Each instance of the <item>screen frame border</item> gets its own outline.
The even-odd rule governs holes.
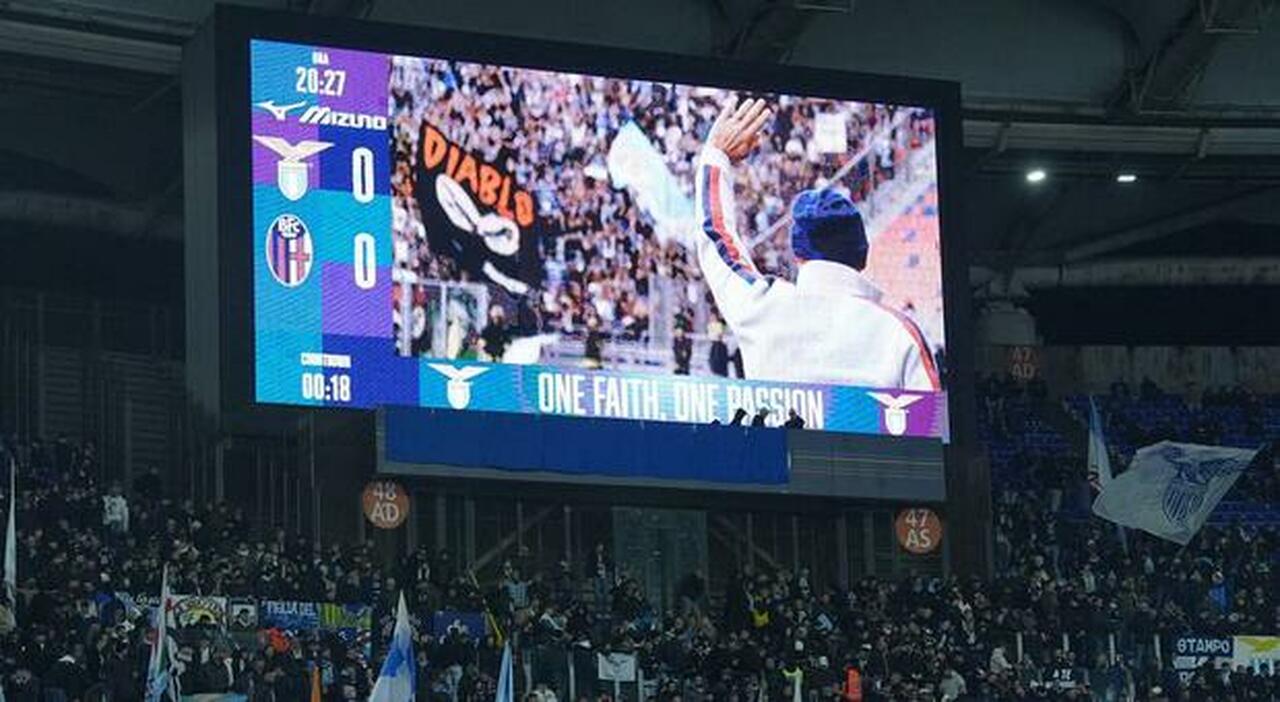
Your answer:
[[[257,39],[568,72],[857,101],[925,107],[934,110],[937,134],[940,246],[943,288],[945,352],[944,389],[948,396],[948,438],[943,442],[948,454],[964,451],[975,437],[972,332],[967,243],[959,214],[959,175],[962,150],[960,86],[957,82],[656,52],[347,19],[328,18],[218,4],[209,22],[213,33],[215,105],[224,106],[215,117],[219,156],[217,179],[220,346],[220,410],[224,417],[263,417],[283,409],[364,413],[376,410],[257,402],[256,395],[256,324],[253,295],[253,246],[244,246],[243,233],[252,228],[252,169],[250,93],[250,41]],[[905,441],[935,441],[908,437]],[[958,465],[947,456],[948,467]]]

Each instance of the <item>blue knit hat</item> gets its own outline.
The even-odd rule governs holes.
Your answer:
[[[865,267],[868,250],[868,243],[861,214],[850,199],[832,187],[802,191],[793,201],[791,209],[792,222],[791,233],[793,253],[802,261],[825,260],[844,264],[861,271]]]

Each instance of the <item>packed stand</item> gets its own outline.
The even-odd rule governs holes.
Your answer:
[[[583,562],[544,569],[523,549],[478,580],[447,552],[419,551],[391,566],[367,545],[320,548],[276,530],[257,538],[236,510],[167,500],[158,476],[149,472],[129,486],[98,486],[93,448],[64,441],[8,447],[20,460],[18,623],[3,639],[3,682],[7,700],[34,700],[51,689],[63,689],[68,700],[139,700],[149,648],[146,614],[119,604],[113,592],[158,593],[162,563],[170,563],[173,592],[371,603],[376,625],[368,638],[352,640],[321,633],[266,631],[247,641],[207,630],[183,631],[178,658],[183,692],[240,692],[252,701],[308,699],[313,670],[318,670],[325,700],[366,699],[391,630],[395,594],[404,590],[414,616],[420,700],[493,700],[503,640],[517,648],[517,680],[525,700],[565,699],[572,683],[581,699],[607,699],[613,689],[596,679],[596,651],[635,653],[653,700],[796,700],[848,700],[851,683],[869,700],[1174,699],[1280,699],[1280,678],[1241,669],[1174,671],[1169,641],[1180,635],[1273,634],[1280,630],[1280,534],[1274,524],[1210,524],[1185,549],[1087,517],[1080,508],[1090,495],[1081,457],[1034,453],[1062,439],[1051,416],[1057,405],[1039,384],[992,381],[983,385],[983,431],[994,448],[1015,443],[994,493],[995,578],[863,578],[844,588],[799,573],[743,568],[715,597],[702,574],[690,574],[676,585],[678,604],[662,614],[647,600],[638,582],[599,545]],[[1260,407],[1259,427],[1271,432],[1274,400],[1223,392],[1203,403],[1215,415]],[[1229,498],[1275,505],[1275,463],[1248,477]],[[1126,446],[1161,437],[1156,433],[1124,439],[1118,403],[1109,409],[1119,460]]]

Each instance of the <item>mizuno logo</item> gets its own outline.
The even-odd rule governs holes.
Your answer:
[[[306,105],[306,102],[299,102],[286,105],[276,105],[273,100],[268,100],[263,102],[255,103],[255,106],[263,109],[269,112],[274,117],[276,121],[285,121],[289,112],[290,111]]]
[[[338,111],[326,106],[313,106],[307,108],[298,119],[299,123],[311,125],[356,128],[385,131],[388,124],[385,116]]]

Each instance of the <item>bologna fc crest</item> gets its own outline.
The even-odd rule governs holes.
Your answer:
[[[277,162],[277,185],[283,196],[290,201],[297,201],[305,195],[309,186],[309,175],[307,159],[333,146],[331,142],[304,140],[292,145],[280,137],[254,135],[253,139],[275,153],[280,158]]]
[[[266,256],[268,267],[276,281],[288,287],[300,286],[307,278],[312,267],[314,256],[313,241],[306,224],[298,216],[286,213],[278,216],[268,228],[266,239]]]

